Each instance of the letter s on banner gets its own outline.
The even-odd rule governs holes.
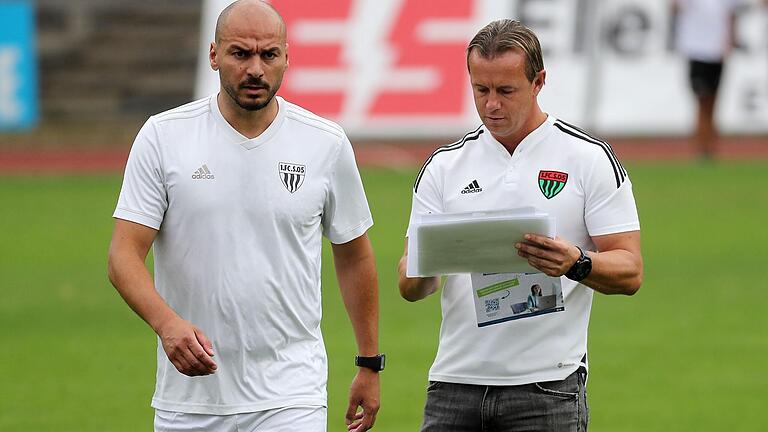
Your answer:
[[[392,85],[380,92],[372,108],[372,115],[453,115],[460,116],[463,110],[463,97],[465,93],[466,71],[464,50],[471,35],[466,34],[467,25],[471,24],[473,0],[456,0],[440,3],[438,8],[432,2],[412,0],[405,2],[387,40],[395,56]]]
[[[350,12],[353,0],[331,0],[317,1],[295,0],[275,0],[271,2],[282,15],[288,28],[289,60],[291,64],[288,69],[282,86],[278,94],[287,100],[298,104],[322,116],[337,118],[341,112],[345,97],[345,84],[347,72],[342,62],[342,56],[344,45],[351,36],[346,30],[350,17]]]
[[[396,124],[401,127],[404,120],[425,127],[419,120],[451,119],[450,124],[462,123],[465,111],[466,73],[464,50],[473,30],[472,13],[477,0],[454,0],[442,3],[439,8],[422,0],[405,0],[390,2],[355,0],[327,0],[320,2],[308,2],[301,0],[274,0],[273,4],[282,14],[288,27],[289,58],[291,62],[279,94],[322,116],[327,116],[352,129],[367,130],[373,123],[382,126]]]

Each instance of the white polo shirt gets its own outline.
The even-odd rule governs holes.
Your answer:
[[[218,369],[214,375],[190,378],[177,371],[157,341],[157,384],[151,406],[162,410],[221,415],[250,412],[297,405],[326,405],[327,362],[321,331],[321,243],[323,234],[333,243],[345,243],[362,235],[373,223],[350,143],[340,127],[278,97],[279,111],[271,125],[257,138],[247,139],[232,128],[220,114],[215,95],[151,117],[138,134],[128,160],[124,180],[114,217],[131,221],[159,230],[154,244],[155,282],[158,292],[180,316],[201,328],[212,342]]]
[[[426,162],[415,182],[411,218],[418,214],[497,210],[533,206],[556,217],[557,235],[587,250],[596,250],[591,237],[640,229],[630,179],[608,144],[593,138],[581,131],[549,116],[545,122],[522,141],[512,155],[482,126],[456,143],[437,149]],[[565,310],[478,328],[469,275],[448,276],[441,295],[442,319],[438,351],[429,375],[429,380],[482,385],[514,385],[564,379],[582,364],[586,367],[587,333],[593,290],[561,276]]]

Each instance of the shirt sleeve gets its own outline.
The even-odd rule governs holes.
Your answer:
[[[340,147],[330,179],[329,190],[323,212],[322,221],[323,233],[333,244],[340,244],[348,242],[362,236],[373,224],[373,219],[368,204],[359,172],[356,164],[353,150],[350,141],[345,137]]]
[[[168,204],[157,133],[151,118],[145,124],[139,132],[134,142],[129,155],[125,171],[123,182],[118,201],[113,217],[137,223],[158,230],[163,220]]]
[[[585,177],[585,222],[590,236],[597,236],[639,230],[640,226],[631,182],[626,171],[615,156],[610,148],[606,148],[606,152],[596,152],[592,166]]]
[[[408,230],[406,236],[410,234],[411,228],[417,216],[428,214],[439,214],[444,212],[442,201],[441,189],[429,165],[426,165],[422,170],[417,177],[412,198],[412,204]]]

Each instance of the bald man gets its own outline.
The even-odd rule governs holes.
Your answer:
[[[320,261],[322,236],[330,240],[341,293],[355,333],[359,353],[354,362],[360,367],[352,383],[345,421],[350,432],[371,429],[379,407],[379,373],[385,362],[378,348],[378,291],[374,256],[366,233],[373,223],[349,140],[340,127],[276,96],[289,63],[285,24],[275,8],[261,1],[241,0],[227,7],[219,17],[209,56],[211,67],[220,74],[220,92],[149,118],[133,143],[114,216],[115,226],[109,253],[109,278],[124,300],[158,335],[156,388],[152,402],[156,431],[325,431],[327,427],[326,403],[327,359],[320,329],[321,313]],[[154,279],[144,264],[151,246],[154,252]]]

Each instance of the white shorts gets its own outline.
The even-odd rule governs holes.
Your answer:
[[[327,408],[322,406],[298,406],[296,407],[286,407],[263,411],[229,415],[219,415],[193,414],[160,410],[155,409],[154,426],[154,432],[273,432],[292,431],[327,432]]]

